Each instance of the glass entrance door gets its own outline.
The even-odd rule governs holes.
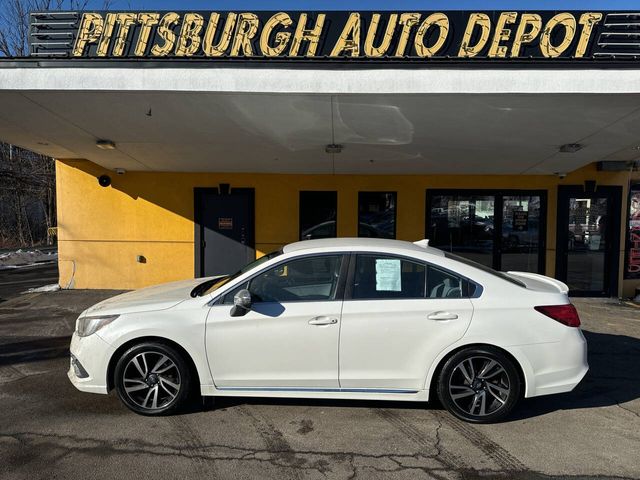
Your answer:
[[[544,249],[546,205],[546,192],[510,191],[499,192],[483,190],[427,190],[427,235],[431,245],[460,255],[495,269],[506,271],[525,271],[537,273],[544,273]]]
[[[595,192],[586,194],[582,186],[577,187],[560,187],[558,203],[558,233],[556,266],[557,277],[569,285],[571,295],[582,296],[611,296],[617,293],[618,262],[619,260],[621,191],[619,187],[598,187]]]
[[[544,266],[540,266],[541,228],[541,195],[507,195],[502,197],[502,215],[500,269],[506,271],[543,272]]]

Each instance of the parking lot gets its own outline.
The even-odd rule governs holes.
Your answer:
[[[11,296],[0,305],[0,479],[75,478],[254,478],[265,479],[312,478],[348,479],[489,478],[640,478],[640,308],[611,300],[576,300],[589,344],[590,373],[572,394],[525,400],[508,422],[492,425],[469,425],[454,419],[436,406],[416,403],[243,399],[220,399],[213,405],[194,406],[191,412],[171,417],[149,418],[135,415],[120,405],[116,397],[76,392],[67,379],[69,337],[77,314],[88,306],[117,292],[91,291],[64,291]]]

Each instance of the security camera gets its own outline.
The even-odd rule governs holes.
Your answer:
[[[102,187],[107,187],[111,185],[111,177],[107,175],[102,175],[98,177],[98,179],[99,185]]]
[[[562,179],[566,178],[567,174],[568,173],[560,172],[556,172],[555,174],[558,178]]]
[[[122,168],[115,168],[114,170],[116,174],[120,175],[124,175],[126,172],[126,170]]]

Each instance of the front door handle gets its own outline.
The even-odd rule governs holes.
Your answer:
[[[453,320],[458,318],[458,316],[459,315],[444,311],[440,311],[429,314],[427,318],[431,320],[443,321],[446,320]]]
[[[311,325],[327,325],[336,324],[338,321],[338,319],[333,317],[322,316],[318,316],[311,319],[308,323]]]

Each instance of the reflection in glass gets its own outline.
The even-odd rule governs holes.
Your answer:
[[[517,271],[538,272],[538,257],[540,237],[540,196],[503,196],[503,207],[501,259],[501,271]]]
[[[358,237],[364,237],[383,238],[394,239],[396,235],[396,192],[359,192],[359,199],[358,208],[359,212],[358,221]]]
[[[325,238],[332,238],[336,237],[337,199],[337,192],[333,191],[300,191],[300,239],[303,240]]]
[[[494,196],[462,195],[434,195],[431,202],[430,231],[430,244],[441,249],[461,255],[489,267],[493,266],[494,207]]]
[[[567,255],[567,283],[571,290],[600,292],[605,290],[605,267],[607,235],[608,205],[608,198],[569,198],[569,223]]]

